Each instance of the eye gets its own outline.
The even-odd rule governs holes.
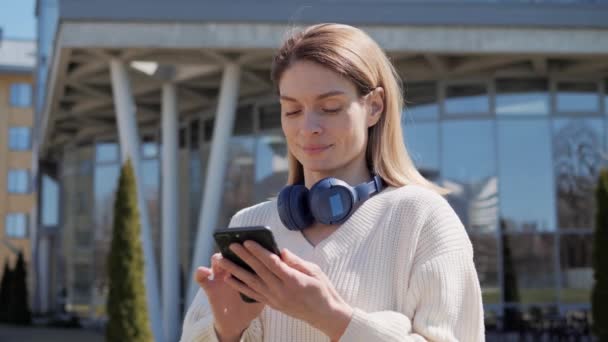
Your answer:
[[[285,116],[295,115],[296,114],[300,113],[300,110],[294,110],[296,111],[286,112],[285,111]]]
[[[339,108],[324,108],[323,111],[329,113],[337,113],[341,111],[342,109],[338,107]]]

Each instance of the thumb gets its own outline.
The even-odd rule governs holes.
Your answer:
[[[284,262],[289,266],[297,270],[310,276],[313,276],[312,271],[309,266],[307,262],[296,255],[290,251],[286,248],[282,248],[281,257]]]

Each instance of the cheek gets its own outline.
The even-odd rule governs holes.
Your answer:
[[[281,124],[282,130],[284,134],[288,141],[294,134],[294,127],[288,123],[282,120]]]

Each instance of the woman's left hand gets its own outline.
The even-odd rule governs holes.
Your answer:
[[[244,245],[232,244],[229,248],[244,261],[253,268],[256,274],[251,273],[226,259],[221,260],[221,267],[227,270],[230,274],[226,276],[225,281],[228,285],[250,297],[290,316],[305,321],[320,330],[333,340],[338,340],[344,332],[350,321],[353,310],[339,295],[330,281],[318,265],[301,259],[286,249],[281,250],[281,258],[262,247],[254,241],[246,241]]]

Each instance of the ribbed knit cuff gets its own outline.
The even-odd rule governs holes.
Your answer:
[[[214,327],[214,319],[212,315],[210,315],[188,327],[188,331],[184,331],[181,342],[220,342],[216,334]]]
[[[392,340],[397,336],[403,336],[408,334],[411,330],[411,324],[407,318],[402,315],[394,322],[396,314],[389,312],[367,313],[362,310],[355,308],[349,324],[345,332],[340,340],[342,342],[362,342],[388,340]]]
[[[375,338],[369,334],[370,326],[368,321],[366,317],[366,313],[359,309],[355,308],[352,315],[351,320],[345,332],[340,340],[343,342],[371,341]]]
[[[219,342],[219,339],[214,328],[214,320],[213,316],[209,316],[199,321],[195,324],[189,327],[188,331],[184,331],[181,342]],[[257,319],[252,321],[249,327],[245,330],[240,339],[240,342],[249,341],[257,341],[262,337],[261,322]]]

